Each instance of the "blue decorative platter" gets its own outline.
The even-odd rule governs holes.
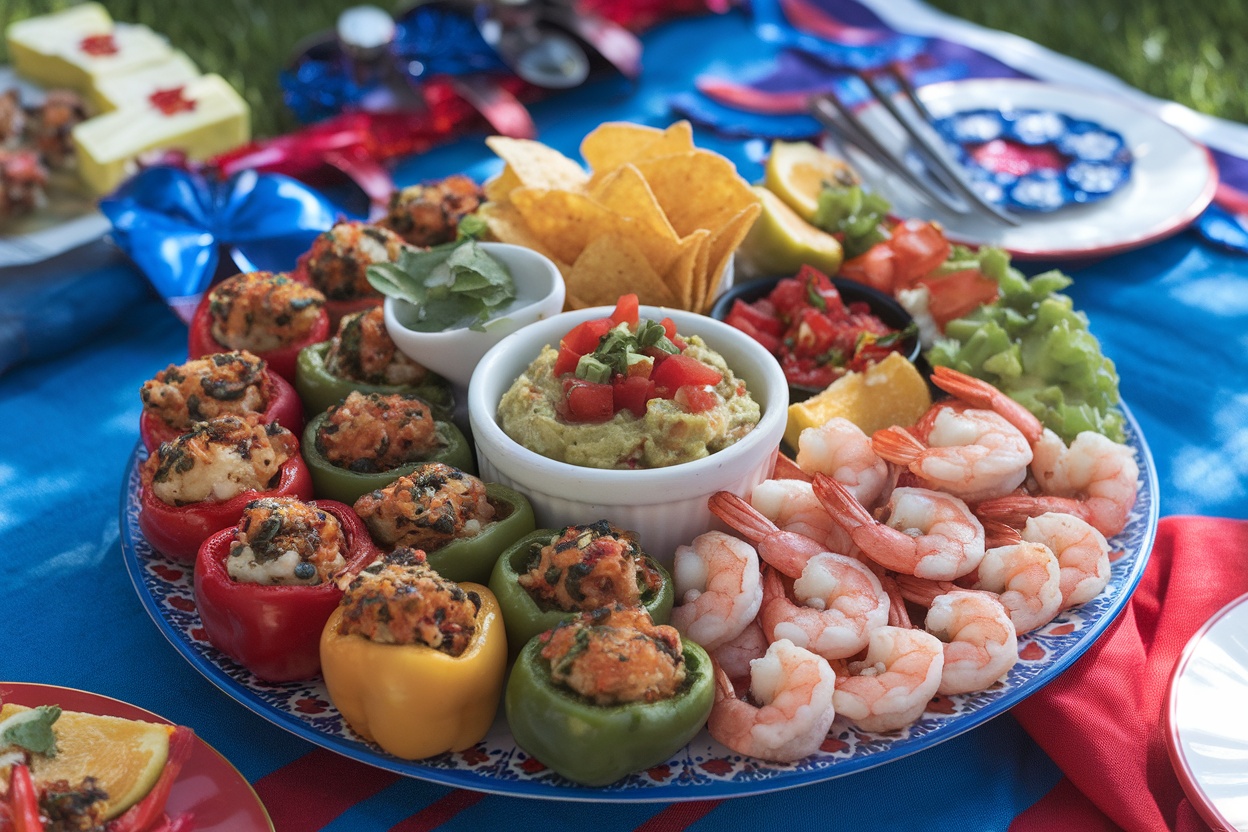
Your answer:
[[[702,732],[667,763],[633,774],[605,788],[585,788],[551,772],[515,745],[501,712],[488,736],[473,748],[417,762],[398,759],[355,735],[329,700],[322,680],[275,685],[263,682],[208,644],[195,606],[191,570],[154,552],[137,525],[140,466],[147,454],[140,442],[129,461],[121,497],[120,525],[123,558],[138,597],[160,630],[193,667],[230,697],[262,717],[316,745],[388,771],[451,786],[511,796],[593,802],[668,802],[746,796],[806,785],[858,772],[908,756],[965,732],[1001,714],[1057,677],[1091,646],[1127,603],[1144,570],[1158,522],[1158,486],[1152,457],[1135,420],[1125,407],[1127,443],[1136,450],[1140,471],[1138,498],[1125,530],[1109,542],[1120,555],[1113,563],[1111,581],[1097,599],[1065,612],[1043,628],[1019,638],[1020,660],[1002,682],[976,694],[936,697],[918,722],[900,731],[876,735],[854,729],[837,719],[820,751],[795,764],[777,764],[735,754]]]
[[[977,191],[988,200],[1011,209],[1043,212],[1104,199],[1130,181],[1133,157],[1122,135],[1091,120],[1072,117],[1051,109],[980,109],[955,112],[932,123],[958,158]]]

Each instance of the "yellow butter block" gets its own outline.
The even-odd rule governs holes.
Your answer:
[[[111,192],[133,171],[135,156],[158,148],[183,150],[193,160],[206,159],[244,143],[250,139],[250,110],[242,98],[220,75],[210,74],[188,81],[180,91],[163,91],[161,100],[145,99],[83,122],[76,126],[72,135],[78,154],[79,173],[88,186],[100,194]]]
[[[78,86],[86,80],[62,55],[68,46],[77,47],[87,37],[112,33],[114,26],[111,17],[101,4],[92,2],[74,6],[60,12],[32,17],[12,23],[6,28],[5,34],[10,60],[18,74],[35,82],[50,86]]]
[[[20,46],[14,62],[19,74],[45,85],[69,87],[90,96],[97,82],[104,77],[136,71],[143,67],[169,59],[173,52],[166,40],[146,26],[113,23],[96,15],[85,15],[74,19],[74,25],[63,27],[59,25],[37,26],[32,30],[13,32],[10,26],[9,42]]]
[[[186,54],[180,51],[174,51],[167,60],[147,65],[133,71],[115,74],[97,79],[91,99],[99,113],[118,109],[128,104],[144,101],[155,92],[181,86],[201,76],[200,70]]]
[[[930,407],[932,402],[926,382],[911,362],[895,352],[862,373],[850,372],[810,399],[790,405],[784,440],[791,448],[796,448],[801,431],[809,427],[819,427],[833,417],[843,417],[854,423],[868,435],[893,425],[912,426]]]

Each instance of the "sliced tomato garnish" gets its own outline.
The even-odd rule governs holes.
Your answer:
[[[615,326],[615,322],[610,318],[599,318],[583,322],[574,327],[561,340],[561,348],[566,348],[574,352],[579,356],[591,353],[597,348],[602,337]]]
[[[639,322],[639,299],[637,295],[632,293],[620,296],[611,317],[615,324],[626,323],[632,328],[636,327]]]
[[[582,355],[572,350],[567,347],[561,346],[553,368],[553,374],[557,379],[567,373],[574,373]]]
[[[570,422],[594,423],[609,421],[614,414],[614,398],[612,385],[608,383],[599,383],[573,377],[564,377],[563,382],[563,417]]]
[[[951,245],[939,227],[932,222],[910,219],[893,227],[891,240],[887,242],[894,254],[894,291],[911,287],[915,282],[931,273],[948,259],[951,249]]]
[[[669,398],[681,387],[688,385],[716,385],[724,378],[717,370],[691,357],[683,355],[672,355],[668,359],[657,365],[651,377],[660,395]]]
[[[895,253],[887,242],[877,244],[866,252],[843,263],[839,272],[841,276],[872,287],[891,295],[894,295],[895,273]]]
[[[645,416],[647,400],[654,397],[655,385],[649,378],[637,375],[627,376],[617,374],[612,381],[613,401],[614,411],[628,410],[639,418]]]
[[[975,269],[967,269],[943,275],[930,275],[918,281],[918,285],[926,286],[929,291],[928,310],[941,330],[951,320],[968,314],[982,304],[991,303],[997,299],[999,292],[998,283]]]

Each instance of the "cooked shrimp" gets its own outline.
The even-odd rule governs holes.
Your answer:
[[[1070,514],[1088,522],[1106,537],[1111,537],[1123,531],[1137,496],[1139,470],[1131,447],[1114,442],[1103,435],[1088,431],[1079,433],[1068,448],[1055,433],[1046,429],[1035,447],[1035,458],[1030,469],[1042,493],[1036,496],[1008,495],[981,503],[976,510],[983,516],[1001,520],[1015,526],[1021,526],[1025,519],[1049,512]]]
[[[970,408],[955,403],[938,405],[915,428],[917,433],[895,426],[876,432],[871,439],[873,450],[886,460],[907,467],[925,486],[952,494],[968,501],[976,501],[1009,494],[1024,481],[1033,454],[1026,438],[1006,419],[993,411]]]
[[[708,651],[714,661],[734,680],[748,676],[750,672],[750,663],[755,659],[761,658],[767,651],[769,642],[758,619],[754,618],[738,636],[714,649]]]
[[[976,568],[984,554],[984,529],[963,501],[954,496],[921,488],[896,488],[885,505],[886,522],[878,522],[868,510],[856,501],[845,487],[820,473],[814,480],[814,491],[837,522],[844,526],[865,556],[888,569],[929,579],[948,580],[967,574]]]
[[[1022,539],[1047,545],[1057,557],[1060,571],[1060,587],[1063,609],[1084,603],[1100,594],[1107,584],[1111,575],[1108,543],[1103,535],[1087,522],[1073,515],[1050,512],[1028,519],[1022,531]]]
[[[672,611],[671,622],[682,634],[709,650],[714,650],[736,638],[756,617],[763,599],[759,560],[755,549],[747,543],[722,532],[710,531],[696,537],[691,544],[676,547],[673,575],[678,604]]]
[[[921,630],[899,627],[885,626],[872,630],[865,660],[848,663],[849,676],[838,679],[833,698],[837,712],[863,731],[881,732],[897,730],[911,724],[921,716],[940,685],[944,663],[943,645],[936,637]]]
[[[707,505],[715,515],[757,547],[759,557],[789,577],[799,578],[807,560],[812,556],[828,551],[824,544],[796,532],[785,531],[739,496],[726,491],[720,491],[710,497]]]
[[[833,700],[836,678],[827,660],[784,639],[771,643],[764,656],[750,663],[750,694],[758,706],[737,698],[730,679],[722,667],[716,667],[716,697],[707,725],[711,737],[737,753],[777,762],[792,762],[807,756],[819,749],[836,715]]]
[[[867,646],[871,630],[888,624],[890,600],[876,576],[860,562],[844,555],[824,553],[812,557],[792,587],[797,604],[787,596],[780,573],[769,567],[765,572],[763,586],[763,604],[759,612],[764,634],[771,640],[785,638],[830,660],[846,658],[857,653]]]
[[[1057,558],[1045,544],[1021,541],[989,548],[979,564],[974,588],[996,593],[1007,610],[1018,634],[1026,633],[1050,622],[1061,608],[1060,570]]]
[[[1002,416],[1023,434],[1029,446],[1038,442],[1044,429],[1039,419],[1022,405],[988,382],[960,372],[948,367],[938,366],[933,371],[931,378],[934,384],[972,407],[991,410]]]
[[[892,476],[889,464],[873,451],[870,438],[854,423],[842,417],[833,417],[821,426],[803,429],[798,440],[797,465],[808,474],[823,473],[845,486],[862,505],[872,507],[880,501],[891,483]]]
[[[847,532],[835,522],[815,495],[810,482],[796,479],[770,479],[758,484],[750,494],[750,504],[783,531],[795,532],[823,544],[826,551],[856,556],[858,551]]]
[[[1018,660],[1017,633],[1008,611],[997,596],[990,592],[947,587],[936,582],[926,582],[907,576],[898,576],[897,581],[905,597],[928,608],[924,624],[926,631],[937,637],[944,645],[944,666],[938,693],[947,695],[985,690],[1011,670]]]

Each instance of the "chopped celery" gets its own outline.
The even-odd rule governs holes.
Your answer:
[[[984,249],[977,253],[956,245],[944,269],[975,267],[998,282],[1000,299],[946,325],[944,334],[926,354],[930,364],[948,366],[988,381],[1024,405],[1068,444],[1080,431],[1093,430],[1119,442],[1124,441],[1123,417],[1115,408],[1119,401],[1118,378],[1113,363],[1102,354],[1098,340],[1090,333],[1086,316],[1073,308],[1072,300],[1059,292],[1071,284],[1071,279],[1055,269],[1028,279],[1010,265],[1007,253],[996,249]]]
[[[825,183],[818,198],[818,205],[813,224],[825,231],[843,236],[842,245],[846,259],[860,255],[876,244],[889,239],[890,235],[884,224],[891,206],[886,199],[878,194],[866,192],[858,185],[847,186]]]

